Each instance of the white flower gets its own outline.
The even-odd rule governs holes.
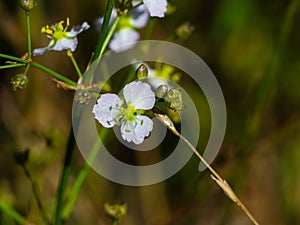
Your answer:
[[[120,52],[125,51],[133,47],[138,39],[139,41],[140,36],[138,32],[128,27],[115,32],[115,33],[113,37],[109,43],[109,47],[112,51],[116,52]]]
[[[103,94],[97,101],[92,111],[95,116],[95,118],[99,121],[101,125],[107,128],[111,128],[115,125],[121,126],[121,135],[123,139],[129,142],[134,142],[135,144],[139,144],[143,142],[145,137],[149,135],[153,128],[153,123],[151,119],[146,116],[141,115],[145,110],[149,110],[153,108],[155,101],[155,95],[151,89],[150,85],[147,84],[140,81],[135,81],[128,84],[124,87],[123,92],[124,100],[121,100],[118,95],[112,94]]]
[[[164,17],[164,14],[167,10],[167,0],[143,0],[144,5],[146,6],[149,12],[151,17],[160,17],[160,18]]]
[[[35,49],[33,52],[34,56],[43,54],[47,51],[52,50],[56,51],[69,50],[73,52],[76,49],[78,41],[77,39],[77,35],[86,30],[90,27],[88,23],[84,22],[80,25],[73,27],[70,31],[66,31],[69,25],[69,18],[67,18],[67,24],[65,29],[63,25],[64,21],[61,21],[51,26],[45,25],[47,26],[42,27],[41,31],[42,33],[46,33],[48,38],[51,39],[47,47]]]

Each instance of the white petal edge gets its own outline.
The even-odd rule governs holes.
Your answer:
[[[94,105],[92,112],[101,125],[107,128],[109,128],[113,127],[116,123],[114,120],[118,115],[118,108],[120,108],[122,103],[121,99],[116,95],[114,94],[104,94],[97,100],[97,104]]]
[[[167,0],[143,0],[144,4],[147,8],[149,12],[151,17],[157,17],[161,18],[164,17],[164,14],[167,10]]]
[[[137,109],[149,110],[152,109],[155,103],[155,95],[151,88],[149,84],[139,81],[135,81],[128,84],[124,87],[123,92],[124,98],[127,103],[130,101],[135,107]]]
[[[150,18],[149,13],[145,5],[141,5],[131,11],[130,12],[129,14],[130,18],[130,25],[136,28],[142,28],[146,26]],[[137,4],[138,4],[138,2],[134,3],[133,1],[133,6]]]
[[[149,118],[146,116],[138,115],[133,122],[129,123],[126,123],[122,124],[121,129],[121,135],[123,139],[129,142],[132,142],[136,144],[140,144],[144,141],[145,137],[149,136],[149,135],[153,128],[153,121]]]
[[[109,48],[113,51],[118,53],[119,52],[125,51],[133,47],[138,39],[139,41],[140,36],[138,32],[130,28],[124,28],[126,29],[122,29],[116,32],[113,37],[109,44]]]

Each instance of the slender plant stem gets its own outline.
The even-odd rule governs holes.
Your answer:
[[[151,37],[153,33],[154,29],[157,19],[158,18],[150,18],[150,19],[147,29],[145,36],[145,40],[149,40]]]
[[[56,209],[54,225],[61,225],[62,223],[62,215],[64,200],[65,193],[67,188],[68,178],[70,173],[71,161],[74,149],[75,143],[75,138],[73,132],[73,127],[71,126],[67,148],[67,150],[65,156],[63,168],[59,185],[58,190],[57,202]]]
[[[27,45],[28,51],[27,49],[28,53],[28,59],[31,60],[32,56],[31,40],[31,36],[30,21],[30,11],[25,11],[26,15],[26,21],[27,37]]]
[[[0,66],[0,69],[6,69],[20,67],[24,66],[25,64],[20,63],[17,63],[8,65]]]
[[[90,163],[91,165],[94,161],[100,149],[99,142],[96,142],[87,157],[84,165],[76,179],[73,185],[69,195],[63,211],[63,218],[65,219],[69,217],[71,213],[78,196],[81,188],[90,169]],[[99,138],[101,139],[105,138],[108,132],[108,129],[101,129],[100,133],[99,134]]]
[[[42,65],[35,62],[31,62],[31,65],[43,71],[48,73],[54,77],[72,86],[76,87],[77,85],[77,83],[71,80],[56,72],[44,66],[42,66]]]
[[[21,63],[27,64],[29,62],[27,60],[20,58],[5,54],[1,53],[0,52],[0,57],[3,58],[4,58],[14,61]]]
[[[67,52],[68,57],[70,58],[75,69],[80,79],[82,76],[82,74],[76,61],[74,57],[72,52],[69,50]]]
[[[40,198],[38,187],[32,176],[30,172],[26,166],[27,165],[23,164],[22,167],[24,171],[26,176],[29,180],[31,184],[33,192],[34,197],[37,203],[38,208],[42,216],[43,220],[47,225],[51,225],[50,219],[48,217],[44,209],[42,202]]]
[[[108,0],[106,8],[103,22],[96,46],[92,60],[92,62],[93,62],[100,59],[101,55],[100,57],[101,49],[104,47],[102,46],[105,41],[106,36],[109,25],[110,19],[112,12],[114,4],[114,0]]]
[[[155,113],[156,118],[157,118],[173,133],[186,143],[189,147],[194,153],[201,161],[208,168],[212,174],[211,176],[212,178],[219,186],[230,199],[237,204],[248,217],[255,225],[259,225],[259,224],[254,217],[246,207],[236,195],[230,186],[226,181],[226,180],[221,177],[207,162],[201,155],[193,145],[183,136],[177,131],[173,123],[170,118],[166,115]]]
[[[26,225],[26,219],[16,211],[10,207],[5,203],[1,201],[0,202],[0,210],[2,213],[7,215],[14,219],[17,223]]]
[[[115,20],[108,33],[104,41],[99,54],[99,57],[100,59],[103,54],[113,34],[117,26],[120,19],[119,15]]]

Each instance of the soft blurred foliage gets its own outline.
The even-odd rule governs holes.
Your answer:
[[[300,224],[300,87],[300,32],[299,27],[300,13],[298,0],[282,0],[272,1],[246,0],[216,1],[202,0],[198,1],[187,0],[185,1],[172,1],[177,11],[165,18],[157,21],[152,38],[164,40],[173,35],[180,24],[188,21],[196,28],[190,38],[180,43],[200,56],[210,67],[221,85],[227,105],[228,117],[226,136],[221,150],[213,165],[233,186],[237,193],[257,218],[261,224],[281,225],[286,224]],[[15,75],[22,72],[22,69],[0,70],[0,200],[10,205],[35,224],[42,224],[36,203],[33,198],[31,187],[21,168],[14,160],[14,152],[30,149],[28,168],[38,183],[42,199],[48,213],[52,215],[55,205],[55,197],[70,127],[73,92],[57,88],[48,74],[31,68],[28,75],[29,81],[26,90],[14,92],[10,84],[10,79]],[[143,187],[129,187],[110,182],[91,170],[83,187],[71,217],[66,224],[110,224],[110,219],[106,217],[103,205],[107,202],[118,203],[127,202],[127,214],[119,224],[167,225],[192,224],[252,224],[237,206],[230,202],[210,178],[207,171],[198,172],[198,159],[194,156],[185,167],[173,177],[161,183]],[[39,32],[42,26],[70,17],[71,26],[87,21],[93,26],[79,37],[79,46],[74,54],[83,72],[89,60],[97,39],[94,20],[104,12],[106,0],[64,0],[38,0],[36,8],[31,12],[33,48],[42,47],[48,44],[48,40]],[[0,0],[0,53],[22,56],[26,51],[26,33],[24,12],[19,6],[18,1]],[[76,81],[76,73],[65,53],[50,52],[35,59],[35,60]],[[207,100],[201,94],[195,101],[200,113],[202,133],[198,147],[203,150],[209,132],[209,110],[200,106]],[[71,170],[71,185],[85,161],[76,149]],[[190,79],[182,77],[182,82],[190,86],[189,91],[194,92],[197,88]],[[15,224],[12,220],[0,213],[0,224]],[[164,146],[161,153],[156,153],[154,161],[165,155],[164,151],[168,151],[168,146]],[[0,64],[4,64],[5,60],[0,59]],[[122,151],[122,157],[127,157]],[[134,159],[139,162],[139,156]]]

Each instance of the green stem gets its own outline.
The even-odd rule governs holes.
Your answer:
[[[98,40],[96,46],[92,60],[92,62],[93,62],[100,59],[101,55],[100,57],[101,49],[104,47],[102,46],[105,41],[108,28],[110,19],[112,12],[114,4],[114,0],[108,0],[107,6],[106,7],[105,14],[101,30],[99,34]]]
[[[145,36],[145,40],[149,40],[151,37],[154,30],[155,25],[157,20],[157,18],[151,18],[149,22]]]
[[[0,66],[0,69],[6,69],[20,67],[24,66],[24,64],[20,63],[17,63],[8,65]]]
[[[58,190],[57,203],[56,207],[55,220],[54,224],[57,225],[61,225],[62,223],[62,215],[64,200],[65,193],[67,188],[68,178],[70,173],[71,161],[75,144],[75,139],[73,131],[73,127],[71,126],[70,134],[67,147],[67,151],[66,151],[64,163],[60,181]]]
[[[43,71],[48,73],[54,77],[72,86],[76,87],[77,85],[77,83],[71,80],[56,72],[44,66],[42,66],[42,65],[35,62],[31,62],[31,65]]]
[[[77,83],[71,80],[56,72],[46,67],[41,65],[41,64],[34,62],[30,60],[27,60],[20,58],[8,55],[0,53],[0,57],[4,58],[17,62],[25,64],[30,64],[35,67],[43,71],[48,73],[54,77],[72,86],[76,87],[77,85]]]
[[[99,142],[96,142],[96,143],[91,150],[82,169],[81,170],[74,183],[69,195],[63,211],[63,218],[65,219],[69,218],[80,191],[81,188],[84,182],[90,168],[90,163],[91,165],[94,161],[99,151],[100,145],[99,147]],[[100,140],[101,139],[105,138],[108,132],[108,129],[101,129],[99,136]]]
[[[40,212],[45,223],[46,224],[50,225],[51,224],[50,220],[46,214],[40,198],[39,195],[39,193],[37,185],[34,180],[31,174],[27,168],[26,165],[22,165],[22,167],[24,171],[26,176],[29,180],[31,184],[33,192],[34,197],[37,203],[38,208]]]
[[[99,57],[100,59],[103,54],[113,34],[117,26],[120,19],[119,15],[115,20],[104,41],[102,46],[101,47],[99,55]]]
[[[68,58],[69,56],[75,69],[80,79],[81,77],[82,79],[82,74],[76,61],[74,57],[72,52],[69,50],[67,52]]]
[[[249,128],[250,137],[254,137],[257,132],[259,127],[261,123],[262,117],[267,109],[269,105],[272,92],[276,86],[276,81],[279,75],[278,70],[280,67],[281,58],[287,42],[291,32],[291,28],[297,12],[299,3],[299,0],[292,0],[288,6],[286,12],[281,28],[281,30],[275,51],[272,55],[270,62],[262,79],[258,88],[257,95],[256,99],[257,99],[253,114],[251,114],[251,120]]]
[[[26,220],[25,218],[16,211],[10,207],[5,203],[1,201],[0,204],[0,210],[2,213],[7,215],[14,219],[17,223],[25,225],[27,221]]]
[[[29,62],[27,60],[20,58],[9,55],[4,54],[0,53],[0,57],[3,58],[4,58],[14,61],[21,63],[27,64]]]
[[[25,11],[26,15],[26,23],[27,35],[27,39],[28,55],[28,56],[29,61],[32,57],[31,41],[31,35],[30,22],[30,18],[29,11]]]

